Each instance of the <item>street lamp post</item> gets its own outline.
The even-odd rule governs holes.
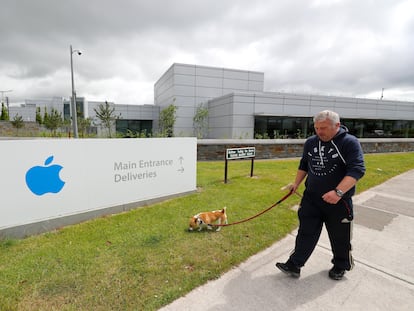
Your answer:
[[[72,49],[72,45],[70,45],[70,53],[71,73],[72,93],[71,103],[72,119],[72,126],[73,128],[74,138],[78,138],[77,114],[76,105],[76,94],[74,86],[73,62],[73,53],[78,53],[76,54],[81,55],[81,51]]]
[[[14,90],[0,90],[1,96],[1,103],[4,103],[4,93],[12,92]]]
[[[0,91],[1,95],[1,105],[5,104],[4,103],[4,93],[11,92],[14,90],[2,90]],[[10,119],[9,103],[9,99],[6,95],[6,101],[7,113]]]

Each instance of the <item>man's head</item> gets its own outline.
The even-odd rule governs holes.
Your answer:
[[[330,141],[336,134],[339,130],[340,124],[340,120],[339,115],[335,112],[327,110],[324,110],[315,115],[313,119],[314,123],[314,128],[317,135],[322,141]]]

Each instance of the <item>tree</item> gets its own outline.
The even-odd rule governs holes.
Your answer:
[[[173,104],[172,104],[167,107],[163,109],[160,113],[159,125],[160,129],[162,135],[166,137],[173,137],[174,132],[174,126],[176,119],[176,115],[177,107]]]
[[[85,132],[91,125],[92,123],[92,120],[89,118],[81,118],[79,119],[78,120],[78,126],[79,132],[82,138],[83,136],[84,138]]]
[[[52,108],[50,114],[47,114],[46,110],[45,112],[44,123],[45,127],[51,131],[52,136],[56,136],[56,130],[63,124],[63,120],[61,114],[56,109]]]
[[[120,115],[115,115],[114,110],[115,112],[115,107],[111,107],[107,101],[105,101],[105,104],[99,104],[97,109],[94,108],[97,117],[101,122],[101,124],[103,127],[108,129],[108,137],[112,137],[111,128],[114,122],[118,119],[119,119]]]
[[[72,123],[70,118],[63,118],[61,127],[63,128],[68,137],[72,136],[71,135]]]
[[[41,111],[40,107],[37,107],[36,110],[36,121],[40,126],[43,122],[43,120],[41,115]]]
[[[24,124],[23,117],[16,114],[11,122],[12,126],[16,128],[16,136],[18,136],[18,132],[20,128],[24,127]]]
[[[200,104],[197,109],[195,114],[193,118],[194,133],[197,138],[203,138],[207,130],[208,126],[208,109],[206,108],[201,104]]]
[[[9,119],[8,111],[5,105],[4,104],[3,102],[2,104],[1,111],[0,120],[8,121]]]
[[[47,109],[48,108],[44,107],[44,113],[42,121],[41,125],[42,124],[46,124],[48,122],[49,114],[48,115]]]

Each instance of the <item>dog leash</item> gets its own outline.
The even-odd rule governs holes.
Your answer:
[[[246,222],[258,217],[263,214],[267,212],[276,206],[281,203],[294,193],[293,189],[288,192],[290,193],[288,193],[278,201],[266,209],[255,215],[245,219],[235,222],[227,224],[211,224],[211,226],[221,227],[230,226]]]

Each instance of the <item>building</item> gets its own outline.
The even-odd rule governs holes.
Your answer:
[[[209,102],[209,110],[210,116],[209,123],[210,135],[215,137],[238,138],[304,138],[313,133],[312,116],[320,111],[328,109],[338,112],[341,117],[341,122],[349,128],[350,132],[359,137],[376,137],[380,136],[407,137],[414,137],[414,103],[410,102],[391,101],[314,95],[299,95],[283,93],[243,93],[235,92],[222,97],[214,99]]]
[[[148,135],[157,132],[160,112],[171,104],[176,106],[176,121],[174,127],[174,136],[196,136],[194,118],[199,108],[208,109],[208,120],[203,138],[220,139],[285,138],[305,138],[313,133],[312,116],[319,111],[327,109],[334,110],[340,114],[342,123],[346,125],[353,134],[359,137],[414,137],[414,102],[302,94],[298,94],[264,91],[264,72],[262,72],[175,63],[154,83],[154,105],[122,105],[109,103],[118,117],[113,130],[125,136],[141,134]],[[26,104],[21,107],[10,107],[10,119],[17,113],[24,116],[24,120],[35,120],[36,108],[54,108],[66,118],[70,118],[70,100],[57,97],[46,100],[26,100]],[[78,116],[91,118],[97,127],[98,136],[105,135],[100,129],[95,110],[104,102],[94,102],[81,98],[77,98]]]
[[[125,136],[129,136],[131,132],[131,134],[135,135],[140,134],[146,136],[154,133],[156,128],[154,124],[158,122],[159,116],[159,107],[152,105],[114,105],[115,109],[114,114],[120,117],[116,121],[115,128],[116,132],[120,133]]]
[[[118,117],[111,131],[113,133],[117,132],[125,136],[130,135],[129,133],[137,134],[138,133],[151,134],[153,131],[153,122],[159,118],[159,108],[152,105],[116,105],[112,102],[108,102],[110,109],[114,109],[113,115]],[[42,117],[46,110],[49,114],[53,108],[61,115],[64,120],[70,120],[71,116],[71,111],[70,98],[58,97],[52,97],[54,98],[30,99],[25,100],[25,104],[18,106],[11,106],[9,109],[10,121],[17,115],[22,117],[25,122],[34,122],[36,119],[36,113],[39,112]],[[90,118],[92,122],[92,127],[91,132],[95,133],[99,136],[107,136],[106,129],[102,126],[96,115],[96,110],[99,110],[99,105],[105,105],[105,102],[93,101],[88,101],[82,97],[77,97],[76,102],[78,118]]]
[[[258,138],[295,138],[306,137],[313,132],[312,117],[317,112],[327,109],[337,111],[341,116],[341,120],[350,130],[354,134],[360,137],[376,137],[380,136],[401,137],[414,137],[414,102],[409,102],[343,97],[315,95],[303,95],[273,92],[267,92],[263,91],[264,79],[264,73],[258,72],[181,64],[173,64],[161,77],[155,84],[154,92],[155,98],[155,104],[162,108],[172,103],[178,107],[177,114],[177,120],[174,131],[176,135],[190,135],[194,126],[192,119],[198,106],[203,105],[207,106],[209,115],[207,138],[219,139]]]
[[[154,104],[162,110],[169,105],[174,104],[177,108],[177,116],[174,131],[175,135],[182,136],[194,136],[194,128],[193,119],[199,107],[211,108],[210,102],[215,99],[236,92],[242,92],[251,93],[263,91],[264,77],[264,73],[259,72],[220,68],[194,65],[180,64],[175,63],[165,72],[155,84],[154,89]],[[209,123],[215,122],[216,126],[229,126],[225,123],[227,120],[224,115],[213,119],[210,114]],[[214,132],[209,131],[208,136],[212,138],[220,138]],[[223,123],[219,121],[222,118]]]

